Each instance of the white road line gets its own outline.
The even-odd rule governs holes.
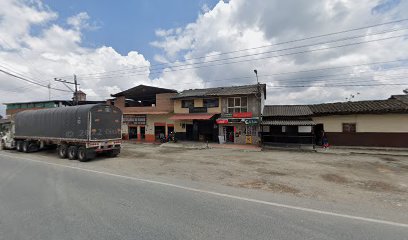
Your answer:
[[[66,165],[62,164],[46,162],[39,160],[30,159],[22,157],[14,156],[6,154],[0,154],[2,156],[14,158],[48,165],[55,166],[83,171],[115,177],[148,183],[171,187],[186,190],[188,191],[202,193],[217,196],[260,204],[289,209],[296,210],[313,213],[344,218],[363,221],[368,222],[388,225],[400,227],[408,228],[408,224],[389,221],[371,218],[356,216],[345,214],[302,207],[272,202],[254,199],[243,197],[227,194],[211,191],[204,190],[195,188],[187,187],[180,185],[145,179],[110,173]]]

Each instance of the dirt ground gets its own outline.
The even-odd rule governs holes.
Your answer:
[[[308,152],[284,151],[272,150],[274,151],[252,152],[233,149],[196,149],[172,148],[156,145],[136,144],[125,144],[120,157],[111,160],[97,161],[102,167],[127,174],[139,174],[157,175],[185,179],[207,183],[213,183],[236,187],[257,189],[337,202],[345,202],[350,203],[363,201],[400,208],[408,209],[408,157],[398,156],[348,155],[329,154]]]
[[[308,152],[300,152],[292,150],[283,151],[273,150],[257,152],[245,150],[212,148],[208,149],[191,149],[145,144],[134,144],[124,143],[121,154],[116,158],[97,158],[86,164],[88,168],[131,176],[156,176],[195,181],[201,184],[210,183],[242,188],[256,189],[273,193],[288,194],[298,197],[314,199],[325,201],[359,205],[364,204],[381,207],[389,207],[404,211],[408,211],[408,156],[396,156],[357,154],[335,154]],[[55,150],[38,152],[37,154],[51,156],[47,161],[66,163],[67,159],[57,159]],[[82,164],[75,161],[69,163],[76,164]]]

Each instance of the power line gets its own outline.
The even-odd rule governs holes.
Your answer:
[[[54,88],[53,88],[46,85],[41,84],[37,82],[30,80],[26,78],[22,77],[19,76],[9,72],[2,69],[0,69],[0,73],[1,72],[8,75],[24,81],[34,84],[39,86],[44,87],[48,89],[51,89],[59,91],[70,92],[62,89]]]
[[[256,47],[237,50],[233,51],[214,54],[199,57],[193,58],[187,58],[182,61],[184,61],[201,59],[214,56],[222,55],[239,52],[251,50],[268,47],[285,44],[302,41],[325,37],[355,31],[381,26],[398,23],[408,21],[408,18],[404,19],[402,19],[373,25],[355,28],[352,29],[335,32],[319,35],[293,40],[272,44],[261,46]],[[92,75],[110,72],[126,71],[128,70],[144,68],[149,68],[149,66],[137,66],[139,67],[134,67],[120,70],[116,70],[108,71],[97,73],[92,73]],[[162,66],[167,64],[169,63],[159,63],[161,64],[156,64],[150,65],[150,67],[157,66]],[[62,77],[63,78],[67,76]]]
[[[326,47],[317,49],[305,50],[296,52],[281,54],[280,55],[268,56],[259,58],[247,59],[229,62],[225,62],[221,63],[205,65],[189,67],[190,68],[181,68],[165,69],[161,72],[173,72],[194,69],[198,69],[206,67],[220,66],[225,65],[246,62],[251,61],[255,61],[273,58],[288,56],[306,53],[312,52],[316,52],[326,50],[344,47],[358,45],[360,44],[381,41],[403,37],[407,37],[408,35],[399,35],[395,36],[383,38],[352,43],[351,43],[329,47]],[[114,75],[110,75],[112,76],[100,77],[96,76],[92,77],[88,77],[85,79],[106,79],[116,77],[118,77]],[[135,76],[146,75],[146,72],[141,74],[130,74],[126,76]],[[184,66],[200,64],[203,63],[193,63],[189,64],[182,65]],[[207,63],[216,61],[216,60],[205,62]],[[161,73],[159,72],[150,72],[153,73]],[[176,67],[182,67],[181,65]],[[224,60],[229,60],[227,59],[221,59]]]
[[[338,85],[323,85],[319,86],[311,85],[296,85],[290,86],[286,85],[280,86],[268,86],[271,88],[306,88],[304,87],[311,88],[315,87],[319,88],[323,88],[328,87],[328,88],[333,87],[357,87],[376,86],[408,86],[408,83],[402,83],[390,84],[386,83],[388,84],[356,84],[342,85],[344,84]]]

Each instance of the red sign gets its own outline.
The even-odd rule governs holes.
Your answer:
[[[236,112],[238,113],[233,113],[233,118],[252,118],[253,115],[252,112]]]
[[[216,122],[218,124],[228,124],[228,119],[217,119]]]

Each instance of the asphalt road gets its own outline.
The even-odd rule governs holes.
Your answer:
[[[339,216],[293,208],[289,208],[275,204],[269,205],[260,201],[203,191],[118,176],[56,165],[52,165],[30,160],[30,155],[21,155],[17,158],[6,156],[11,154],[0,154],[0,239],[9,240],[36,239],[40,240],[53,239],[231,239],[235,240],[242,239],[371,239],[408,239],[408,225],[378,222],[344,216]]]

